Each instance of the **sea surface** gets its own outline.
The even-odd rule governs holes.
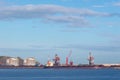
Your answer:
[[[0,80],[120,80],[120,70],[118,69],[0,69]]]

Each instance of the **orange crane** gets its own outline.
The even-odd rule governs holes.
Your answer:
[[[66,65],[68,65],[69,59],[70,55],[71,57],[72,51],[72,49],[66,58]]]

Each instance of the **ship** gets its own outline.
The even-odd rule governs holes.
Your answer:
[[[72,52],[70,51],[69,55],[66,57],[66,64],[60,64],[60,58],[56,53],[54,59],[53,58],[53,62],[49,60],[48,61],[46,65],[45,64],[44,69],[52,69],[52,68],[56,69],[60,69],[63,68],[61,69],[66,68],[68,69],[73,68],[77,68],[75,69],[80,68],[100,68],[103,66],[99,65],[92,65],[94,64],[93,60],[94,60],[93,56],[92,56],[90,52],[89,54],[89,59],[88,57],[89,65],[86,64],[76,65],[73,64],[73,60],[72,62],[71,60],[69,64],[69,60],[68,60],[71,55]]]
[[[108,68],[108,67],[106,67],[102,65],[92,65],[91,67],[90,65],[73,65],[73,66],[44,66],[43,68],[45,69],[102,69],[102,68]],[[109,68],[110,68],[110,67]]]
[[[110,68],[118,69],[119,68],[120,70],[120,64],[94,64],[94,58],[91,53],[90,51],[89,54],[89,55],[87,59],[88,60],[88,64],[83,64],[75,65],[74,66],[73,61],[68,62],[70,61],[68,60],[71,54],[71,51],[70,53],[66,58],[66,63],[64,64],[60,64],[60,58],[56,53],[54,58],[53,61],[53,62],[49,60],[48,60],[47,64],[43,66],[43,69],[97,69]]]

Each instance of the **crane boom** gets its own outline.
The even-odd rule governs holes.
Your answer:
[[[66,65],[68,65],[69,59],[70,55],[71,57],[72,51],[71,49],[67,57],[66,58]]]

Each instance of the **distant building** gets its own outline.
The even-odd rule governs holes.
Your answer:
[[[19,66],[19,59],[17,58],[8,58],[6,61],[7,65],[12,66]]]
[[[3,66],[7,65],[7,64],[6,60],[11,57],[5,56],[0,56],[0,65]]]
[[[101,64],[106,67],[115,66],[120,66],[120,64]]]
[[[15,58],[11,57],[10,59],[10,57],[6,59],[6,65],[13,66],[23,66],[23,62],[24,60],[23,59],[19,57]]]
[[[19,66],[23,66],[24,64],[24,60],[22,58],[18,57],[17,57],[19,61]]]
[[[36,65],[36,61],[35,58],[31,57],[24,60],[24,65],[27,66],[35,66]]]

